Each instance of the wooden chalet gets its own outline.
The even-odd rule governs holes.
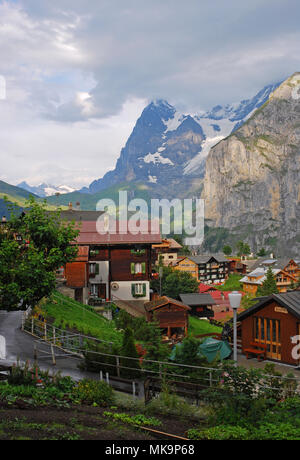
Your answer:
[[[243,291],[252,295],[256,295],[258,289],[263,283],[266,278],[268,267],[258,267],[250,273],[243,277],[240,281],[243,285]],[[298,280],[296,276],[272,265],[271,266],[272,270],[276,283],[279,292],[285,292],[291,288]]]
[[[214,255],[209,255],[187,256],[182,259],[178,261],[174,268],[181,271],[185,271],[190,273],[198,282],[207,283],[205,284],[223,283],[227,279],[229,272],[229,261],[221,254],[216,254]]]
[[[180,294],[180,298],[183,303],[191,308],[191,314],[200,318],[213,318],[214,316],[213,306],[217,304],[209,293],[197,294],[199,293],[192,293],[190,294]]]
[[[299,343],[299,339],[293,342],[293,338],[300,335],[300,290],[295,290],[284,293],[276,294],[263,298],[256,304],[243,312],[237,317],[241,325],[240,327],[243,353],[251,357],[251,350],[253,351],[252,355],[256,357],[255,350],[265,347],[266,358],[297,366],[300,366],[300,359],[295,357],[293,353],[294,347]]]
[[[229,264],[229,272],[232,273],[237,273],[243,275],[245,275],[247,272],[247,264],[243,261],[237,258],[232,258],[228,260]]]
[[[160,260],[162,261],[163,265],[167,266],[172,265],[176,262],[178,258],[178,254],[182,247],[176,240],[171,238],[167,239],[163,239],[161,243],[153,245],[152,246],[153,264],[159,264]]]
[[[150,302],[145,303],[146,316],[148,321],[153,321],[155,320],[159,322],[159,326],[163,331],[163,335],[166,335],[170,338],[181,337],[187,335],[188,329],[190,307],[181,302],[165,296],[164,296]]]
[[[66,286],[75,290],[75,299],[84,303],[94,303],[98,301],[112,300],[129,301],[150,301],[150,282],[152,270],[151,263],[151,248],[153,243],[159,243],[161,239],[159,226],[153,231],[151,224],[147,223],[148,232],[133,234],[121,228],[121,223],[116,223],[116,232],[103,234],[98,232],[97,219],[84,221],[86,211],[65,211],[69,220],[80,221],[80,233],[74,244],[78,244],[78,255],[75,261],[66,265],[65,270]],[[86,216],[90,219],[94,216],[88,211]]]

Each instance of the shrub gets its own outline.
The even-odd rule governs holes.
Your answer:
[[[124,368],[121,368],[121,377],[132,379],[139,378],[141,374],[139,373],[140,366],[139,359],[138,361],[139,356],[134,342],[133,331],[129,328],[127,328],[124,333],[121,354],[127,358],[121,358],[121,366],[124,366]]]
[[[192,429],[188,431],[188,438],[194,440],[246,440],[251,439],[251,434],[249,430],[240,426],[224,425],[214,427],[203,430]]]
[[[8,377],[8,383],[12,385],[34,385],[34,386],[38,383],[39,379],[39,378],[38,374],[39,370],[37,366],[30,368],[28,363],[27,361],[23,367],[18,364],[13,364],[11,373]]]
[[[87,379],[83,379],[85,380],[80,381],[73,391],[75,397],[81,401],[79,402],[86,404],[91,405],[95,403],[101,406],[108,406],[114,403],[114,392],[112,388],[106,383]]]
[[[252,438],[256,440],[300,440],[300,427],[295,426],[290,423],[283,423],[275,424],[269,423],[265,423],[260,425],[258,429],[253,432]]]

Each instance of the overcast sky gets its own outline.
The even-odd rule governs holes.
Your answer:
[[[300,69],[300,4],[299,0],[180,0],[28,0],[0,1],[0,73],[6,80],[6,100],[0,99],[0,179],[15,184],[25,180],[34,185],[44,182],[56,185],[66,184],[79,188],[102,176],[107,170],[112,169],[137,119],[145,105],[154,98],[162,98],[186,113],[209,109],[218,104],[230,103],[251,97],[266,85],[280,81]]]

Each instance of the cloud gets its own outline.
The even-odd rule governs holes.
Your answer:
[[[300,35],[298,21],[300,6],[298,0],[253,0],[249,2],[234,0],[190,0],[186,3],[179,0],[153,0],[147,3],[136,0],[71,0],[21,0],[0,2],[0,74],[6,78],[7,100],[0,102],[0,157],[4,176],[14,183],[25,178],[31,183],[57,176],[56,182],[84,183],[102,176],[114,163],[145,103],[154,98],[164,98],[184,112],[206,110],[217,104],[229,103],[249,98],[267,84],[279,81],[300,68],[299,55]],[[14,171],[12,156],[19,159]]]

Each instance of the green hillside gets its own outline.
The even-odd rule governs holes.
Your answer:
[[[5,202],[4,198],[5,196],[10,203],[17,203],[16,211],[21,212],[23,207],[24,207],[26,202],[31,194],[27,191],[23,189],[9,184],[3,181],[0,181],[0,219],[4,216],[9,217],[10,213],[9,207],[7,202]],[[37,198],[39,198],[35,195],[32,195]]]
[[[34,196],[35,198],[39,198],[38,196],[31,193],[23,189],[16,186],[11,185],[3,181],[0,181],[0,198],[2,198],[6,195],[9,200],[9,201],[16,202],[19,204],[25,204],[25,202],[30,196]]]
[[[108,198],[111,199],[118,205],[119,199],[119,191],[128,191],[128,201],[134,198],[141,198],[149,202],[150,198],[148,191],[149,190],[147,186],[143,184],[139,183],[122,183],[99,192],[95,194],[89,194],[77,192],[78,191],[74,192],[57,196],[52,196],[47,198],[47,202],[52,205],[62,205],[67,206],[71,201],[74,207],[78,201],[80,205],[81,210],[96,210],[96,205],[99,200]]]
[[[31,195],[38,201],[42,201],[45,199],[38,197],[38,196],[19,187],[11,185],[3,181],[0,181],[0,219],[4,216],[8,217],[10,216],[9,203],[11,203],[13,203],[17,205],[15,209],[16,212],[20,212],[26,207],[26,203]],[[56,207],[50,204],[46,207],[50,210],[56,209]],[[4,198],[5,198],[10,202],[5,202]]]

